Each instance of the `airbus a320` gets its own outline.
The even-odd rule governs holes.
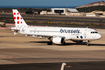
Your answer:
[[[20,33],[21,34],[25,34],[23,35],[30,36],[40,38],[45,38],[49,40],[50,41],[46,44],[51,45],[54,43],[55,44],[65,44],[66,39],[67,40],[70,40],[77,43],[83,43],[81,42],[85,41],[87,42],[87,46],[89,46],[89,42],[93,40],[97,40],[101,38],[102,37],[95,29],[87,28],[80,28],[66,27],[34,27],[28,26],[20,14],[17,9],[13,9],[13,13],[15,25],[16,26],[11,28],[14,32],[14,34]]]

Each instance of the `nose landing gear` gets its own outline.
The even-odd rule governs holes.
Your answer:
[[[87,45],[88,46],[90,46],[89,42],[91,41],[87,40],[86,39]]]

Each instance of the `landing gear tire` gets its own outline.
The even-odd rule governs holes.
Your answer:
[[[87,46],[90,46],[90,44],[87,44]]]
[[[62,45],[65,45],[65,42],[63,42]]]
[[[52,42],[48,42],[47,45],[52,45]]]

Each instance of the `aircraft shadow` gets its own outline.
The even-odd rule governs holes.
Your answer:
[[[46,43],[47,45],[48,41],[30,41],[30,43]]]
[[[87,45],[86,42],[82,42],[84,43],[66,43],[62,45],[63,44],[59,44],[59,46],[63,46],[74,45]],[[28,43],[46,43],[47,45],[48,41],[31,41]],[[90,46],[105,46],[105,44],[90,44]],[[56,45],[57,45],[57,44],[56,43]]]
[[[92,46],[105,46],[105,44],[89,44]]]
[[[6,37],[4,36],[0,36],[1,37]]]

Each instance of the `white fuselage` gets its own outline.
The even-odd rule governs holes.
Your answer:
[[[96,40],[101,38],[101,36],[96,30],[88,28],[75,28],[61,27],[23,27],[25,28],[21,28],[19,33],[22,34],[31,35],[35,36],[33,35],[37,36],[36,35],[46,36],[59,37],[65,37],[65,40]]]
[[[15,27],[11,28],[14,32],[14,35],[18,34],[16,33],[25,34],[27,36],[29,36],[41,38],[46,38],[50,40],[48,43],[48,45],[52,45],[52,43],[57,44],[65,44],[65,40],[71,40],[78,43],[79,42],[83,42],[83,40],[86,40],[87,41],[87,45],[90,45],[88,44],[90,40],[96,40],[101,38],[101,36],[96,30],[88,28],[73,28],[69,27],[71,28],[67,27],[32,27],[28,26],[24,20],[21,15],[18,11],[17,9],[13,9],[13,13],[15,25]]]

